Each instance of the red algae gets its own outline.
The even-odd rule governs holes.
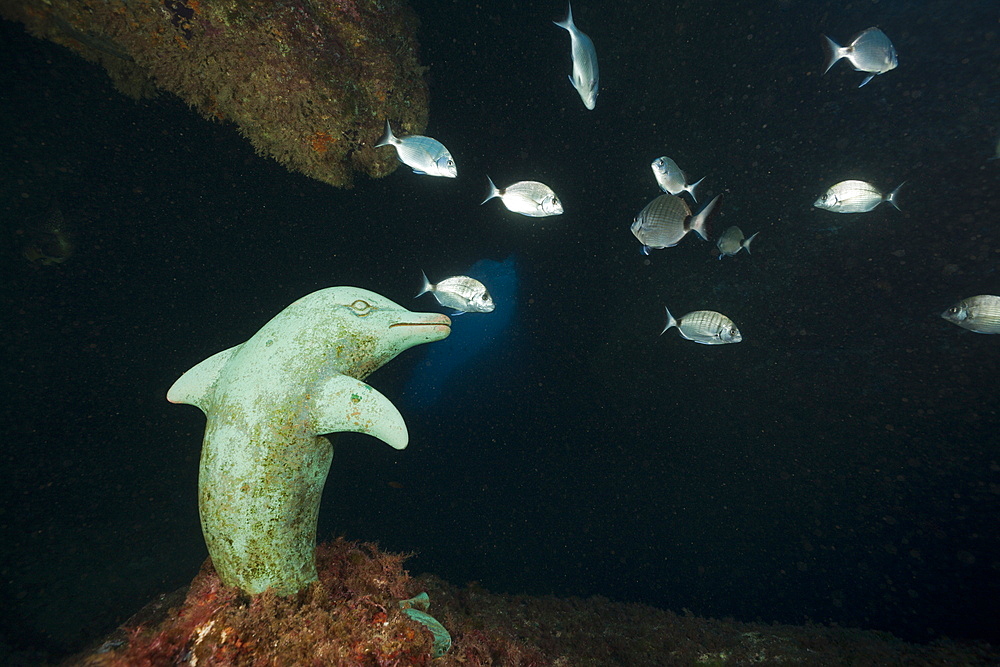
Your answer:
[[[190,587],[182,605],[170,611],[165,619],[154,625],[130,628],[127,645],[116,650],[79,659],[76,663],[119,667],[154,667],[160,665],[357,665],[362,666],[425,665],[431,660],[432,636],[398,610],[398,600],[408,596],[415,584],[401,567],[405,556],[380,552],[375,546],[339,540],[317,548],[317,563],[320,579],[296,595],[281,597],[270,591],[251,597],[222,585],[210,561],[206,562]]]
[[[413,578],[402,568],[407,555],[382,552],[374,545],[340,539],[317,548],[318,581],[297,594],[282,598],[270,592],[251,597],[223,585],[208,561],[188,588],[184,601],[157,619],[128,624],[118,632],[123,642],[109,640],[98,653],[74,657],[67,665],[149,667],[172,665],[267,666],[459,666],[568,667],[777,664],[820,665],[1000,665],[1000,652],[991,646],[940,642],[930,645],[912,645],[885,633],[811,625],[791,626],[708,619],[594,597],[589,599],[498,595],[476,586],[456,587],[430,575]],[[423,591],[430,594],[430,613],[452,634],[452,646],[444,656],[432,660],[433,636],[421,624],[406,617],[398,603]]]

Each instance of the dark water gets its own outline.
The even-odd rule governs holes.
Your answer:
[[[8,247],[0,264],[3,442],[0,446],[0,639],[9,646],[59,654],[107,631],[157,594],[188,583],[206,555],[195,504],[202,415],[194,408],[168,405],[163,394],[178,375],[210,354],[246,339],[284,306],[312,290],[345,283],[372,289],[416,310],[421,269],[440,276],[463,272],[479,259],[520,258],[517,309],[507,336],[450,378],[441,402],[421,412],[405,410],[412,442],[402,453],[359,435],[340,439],[322,510],[320,534],[376,541],[387,549],[416,552],[409,569],[507,592],[601,595],[705,615],[797,623],[813,620],[889,631],[914,641],[946,636],[1000,641],[998,337],[969,333],[937,317],[961,297],[1000,292],[999,161],[988,162],[1000,133],[997,14],[995,3],[858,3],[682,2],[651,11],[646,3],[578,3],[574,16],[598,47],[603,86],[596,110],[587,112],[569,83],[569,38],[549,21],[564,17],[561,3],[467,2],[416,2],[432,97],[430,133],[451,148],[461,171],[456,181],[397,173],[343,192],[309,180],[255,155],[230,127],[204,122],[170,96],[139,104],[114,92],[102,71],[10,24],[0,24],[0,212]],[[751,254],[717,262],[713,244],[693,238],[645,258],[628,229],[634,215],[657,193],[648,163],[665,153],[699,179],[701,201],[721,193],[712,238],[733,223],[760,233]],[[872,24],[883,28],[899,50],[900,67],[857,89],[863,76],[842,62],[822,78],[821,33],[843,41]],[[76,254],[55,268],[30,266],[18,253],[16,231],[45,214],[55,199],[75,233]],[[500,182],[541,179],[558,191],[567,209],[562,217],[536,221],[507,214],[498,201],[480,207],[488,173]],[[865,178],[886,189],[908,180],[895,209],[844,217],[811,208],[816,195],[843,178]],[[707,307],[732,316],[745,336],[740,345],[701,347],[662,329],[664,303],[676,314]],[[370,383],[398,403],[422,352],[418,347],[371,376]]]

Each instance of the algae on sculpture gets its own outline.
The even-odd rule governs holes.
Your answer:
[[[332,445],[322,434],[343,431],[368,433],[401,450],[409,438],[402,416],[389,400],[361,380],[412,345],[444,339],[450,332],[450,318],[438,313],[414,313],[377,294],[359,288],[337,287],[313,292],[284,309],[246,342],[215,354],[185,373],[168,391],[170,402],[194,404],[204,411],[207,419],[199,473],[199,507],[204,535],[214,566],[224,584],[255,594],[271,588],[283,595],[294,593],[317,579],[315,561],[316,529],[320,500],[333,455]]]
[[[427,123],[427,90],[417,58],[416,19],[403,0],[242,0],[52,0],[42,3],[29,0],[0,0],[0,16],[23,23],[32,35],[59,43],[104,66],[121,91],[140,97],[158,88],[173,92],[207,118],[233,122],[260,154],[271,156],[290,169],[337,186],[350,186],[354,170],[380,178],[398,167],[393,154],[373,150],[387,118],[405,134],[421,134]]]

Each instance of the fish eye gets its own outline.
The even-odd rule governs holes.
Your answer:
[[[365,316],[370,313],[372,306],[367,302],[359,298],[349,305],[355,312],[356,315],[361,316]]]

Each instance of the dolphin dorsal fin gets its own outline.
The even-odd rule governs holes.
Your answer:
[[[335,374],[326,380],[313,395],[312,415],[317,435],[327,433],[343,431],[364,433],[380,439],[396,449],[404,449],[408,442],[408,432],[402,416],[392,402],[371,386],[350,376]]]
[[[167,393],[167,400],[172,403],[189,404],[198,407],[207,414],[207,408],[211,398],[213,388],[223,369],[241,345],[237,345],[214,355],[204,360],[184,373],[171,387]]]

